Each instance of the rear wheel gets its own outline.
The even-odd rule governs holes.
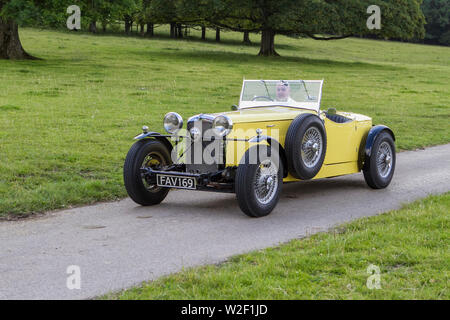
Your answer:
[[[371,152],[371,156],[366,161],[363,171],[365,180],[369,187],[376,189],[386,188],[390,183],[394,173],[396,162],[395,145],[392,136],[387,131],[382,131],[375,140]]]
[[[164,144],[156,140],[140,140],[133,145],[129,151],[125,160],[124,167],[124,183],[128,194],[133,201],[141,205],[145,206],[158,204],[164,200],[170,189],[168,188],[163,188],[149,182],[141,173],[141,168],[150,168],[158,170],[165,166],[171,164],[170,152]]]
[[[256,152],[253,148],[254,153],[249,149],[245,154],[243,163],[239,165],[236,173],[235,186],[236,196],[241,210],[247,215],[251,217],[260,217],[268,215],[275,207],[279,200],[283,179],[283,170],[281,161],[277,153],[272,151],[270,147],[266,146],[256,146]],[[251,153],[257,155],[256,163],[252,164],[250,157]],[[259,152],[261,148],[267,148],[267,152]]]

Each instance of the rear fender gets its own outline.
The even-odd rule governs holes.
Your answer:
[[[376,139],[381,133],[385,131],[389,133],[392,137],[395,142],[395,136],[393,132],[389,127],[382,125],[378,125],[373,127],[372,127],[369,132],[366,139],[364,151],[364,166],[365,168],[365,164],[369,162],[372,152],[372,148],[374,143]]]

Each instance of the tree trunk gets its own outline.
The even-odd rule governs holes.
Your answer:
[[[140,34],[143,36],[145,32],[145,25],[146,24],[142,23],[140,25]]]
[[[201,38],[202,40],[206,40],[206,27],[202,26],[201,29],[202,33]]]
[[[152,37],[150,36],[154,36],[154,24],[152,23],[147,23],[147,30],[146,35]]]
[[[96,32],[97,34],[97,30],[96,21],[94,20],[93,22],[92,20],[89,26],[89,30],[90,32],[95,34]]]
[[[104,34],[107,30],[107,23],[108,22],[104,21],[102,23],[102,30]]]
[[[176,36],[176,23],[170,23],[170,36],[171,38],[175,38]]]
[[[262,32],[261,39],[260,50],[258,55],[263,56],[279,56],[279,54],[275,51],[274,47],[274,43],[275,33],[272,29],[264,29]]]
[[[0,59],[12,59],[16,60],[27,59],[36,59],[30,55],[23,49],[19,36],[17,23],[13,20],[4,20],[0,17]]]
[[[176,27],[177,31],[177,37],[179,38],[183,38],[182,26],[181,24],[177,24],[177,29]]]
[[[132,27],[131,19],[130,19],[127,17],[125,17],[125,32],[127,35],[130,33],[131,25]]]
[[[216,42],[220,42],[220,28],[216,28]]]
[[[249,33],[248,31],[244,31],[243,42],[245,44],[251,44],[251,42],[249,37]]]

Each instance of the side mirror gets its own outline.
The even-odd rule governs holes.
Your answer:
[[[234,111],[238,110],[238,106],[234,104],[231,106],[231,110]]]

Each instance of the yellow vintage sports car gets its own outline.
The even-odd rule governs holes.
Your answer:
[[[362,170],[367,184],[374,189],[386,188],[390,183],[396,166],[395,139],[392,129],[382,125],[373,126],[371,118],[360,114],[336,111],[333,107],[325,111],[320,109],[323,81],[317,80],[244,80],[238,106],[234,105],[231,111],[219,113],[194,115],[187,120],[186,128],[183,128],[183,118],[173,111],[166,114],[163,121],[167,135],[149,131],[147,126],[143,126],[143,133],[135,137],[137,141],[128,152],[124,166],[124,183],[129,196],[137,203],[144,206],[160,204],[172,188],[235,193],[240,207],[245,214],[252,217],[266,216],[274,209],[279,199],[283,182],[289,182],[332,177],[356,173]]]

